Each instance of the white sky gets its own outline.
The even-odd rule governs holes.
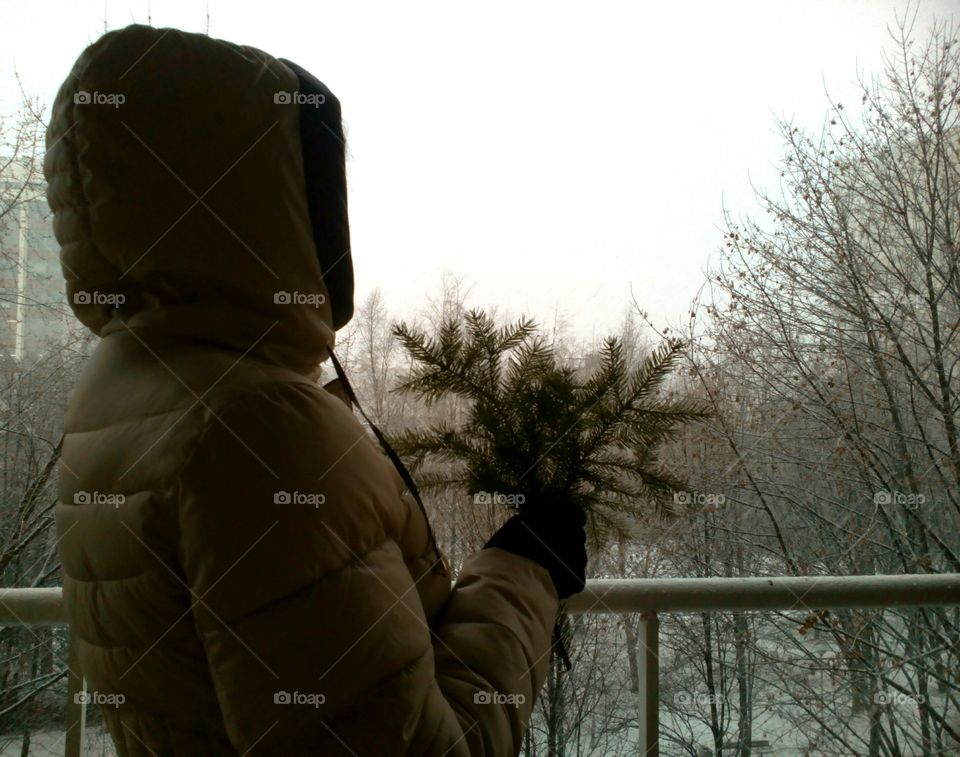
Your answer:
[[[818,128],[826,109],[824,83],[839,100],[859,104],[851,88],[858,71],[877,72],[890,27],[908,5],[900,0],[748,0],[652,2],[425,2],[339,3],[209,0],[210,34],[297,61],[324,81],[341,99],[350,147],[349,188],[358,301],[379,285],[392,312],[410,316],[438,291],[442,272],[453,272],[473,284],[472,305],[499,305],[515,314],[526,312],[550,325],[558,308],[581,337],[601,336],[617,328],[629,300],[630,286],[657,322],[679,322],[704,278],[703,270],[721,245],[722,206],[741,213],[756,209],[750,184],[774,188],[781,143],[772,129],[775,115],[793,116],[800,125]],[[205,2],[0,0],[0,112],[8,114],[16,105],[15,69],[28,92],[50,102],[79,52],[105,30],[147,20],[149,4],[153,25],[204,31]],[[957,17],[957,0],[913,0],[920,36],[933,18]]]

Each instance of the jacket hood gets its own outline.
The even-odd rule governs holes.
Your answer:
[[[227,348],[303,372],[312,372],[335,341],[329,293],[322,276],[307,202],[301,140],[297,74],[275,58],[257,49],[180,31],[136,25],[105,34],[81,54],[54,101],[44,167],[69,304],[79,320],[100,337],[120,329],[151,330]]]

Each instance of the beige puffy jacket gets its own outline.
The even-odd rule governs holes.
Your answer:
[[[515,753],[547,668],[557,596],[543,567],[498,549],[480,551],[465,561],[455,586],[437,568],[425,520],[391,465],[343,403],[317,386],[318,369],[335,337],[306,208],[297,105],[274,103],[274,93],[297,89],[292,71],[261,51],[178,31],[134,26],[105,35],[82,54],[54,103],[45,168],[69,300],[79,320],[102,338],[73,392],[67,415],[56,515],[66,606],[85,675],[121,755],[505,755]],[[298,293],[291,304],[275,301],[277,292]]]

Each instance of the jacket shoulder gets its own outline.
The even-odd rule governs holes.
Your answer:
[[[318,387],[305,382],[275,382],[259,387],[222,393],[204,411],[201,431],[189,449],[176,481],[181,563],[192,581],[212,586],[228,570],[236,574],[230,584],[247,586],[242,596],[226,597],[220,611],[225,620],[336,573],[358,563],[400,533],[408,515],[397,489],[391,466],[344,404]],[[263,564],[271,564],[269,586],[263,581]]]

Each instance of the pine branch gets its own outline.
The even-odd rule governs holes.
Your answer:
[[[466,361],[463,354],[465,349],[462,332],[455,323],[449,322],[441,326],[439,339],[431,338],[420,332],[414,331],[403,322],[395,326],[393,332],[410,355],[419,365],[393,390],[400,393],[411,393],[421,398],[429,405],[448,394],[453,394],[467,399],[496,401],[496,394],[477,380],[474,369],[474,363]]]
[[[682,357],[685,344],[682,340],[671,339],[662,343],[649,355],[631,379],[627,405],[632,405],[642,401],[650,396],[662,383],[672,371]]]
[[[535,323],[526,317],[500,328],[481,310],[471,310],[460,322],[446,321],[433,337],[401,323],[393,330],[414,363],[395,391],[414,393],[429,404],[451,394],[469,402],[466,420],[457,429],[441,423],[395,436],[399,453],[413,462],[428,487],[524,493],[529,501],[570,499],[588,513],[591,537],[598,544],[608,537],[629,535],[629,524],[648,512],[661,514],[669,509],[670,495],[685,485],[658,464],[659,447],[674,437],[682,426],[710,417],[703,407],[687,399],[666,399],[657,393],[682,356],[683,342],[673,339],[658,346],[632,373],[628,368],[621,341],[607,338],[599,353],[599,366],[585,377],[559,363],[555,351],[536,331]]]

